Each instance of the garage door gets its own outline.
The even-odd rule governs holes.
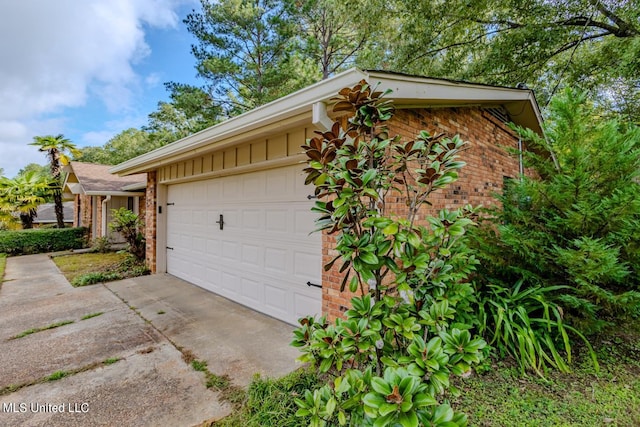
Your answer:
[[[168,187],[167,226],[167,271],[171,274],[254,309],[293,324],[302,316],[321,313],[321,289],[307,284],[321,284],[321,235],[317,233],[310,234],[314,227],[314,214],[309,211],[313,203],[307,197],[311,189],[305,186],[300,165],[174,185]]]

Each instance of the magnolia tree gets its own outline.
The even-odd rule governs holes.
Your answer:
[[[466,415],[452,410],[446,400],[447,395],[459,393],[450,382],[450,375],[463,375],[481,360],[486,343],[470,333],[474,316],[469,310],[475,294],[467,279],[477,262],[465,245],[465,228],[472,224],[473,211],[469,208],[441,212],[435,217],[425,217],[423,208],[432,193],[454,182],[464,163],[457,158],[465,143],[457,137],[450,138],[421,131],[413,141],[402,142],[399,136],[390,136],[385,124],[391,119],[394,109],[383,93],[374,91],[365,80],[357,85],[340,91],[333,110],[345,115],[334,123],[332,129],[308,140],[303,147],[308,158],[306,183],[315,185],[316,202],[313,210],[319,214],[318,229],[336,235],[336,249],[339,255],[324,267],[329,271],[335,264],[343,275],[341,289],[356,293],[345,316],[331,324],[323,318],[304,317],[295,333],[293,344],[301,349],[300,360],[315,366],[328,385],[307,392],[296,402],[299,407],[297,415],[308,418],[311,426],[333,425],[372,426],[466,425]],[[391,198],[406,201],[406,208],[399,212],[392,211]]]

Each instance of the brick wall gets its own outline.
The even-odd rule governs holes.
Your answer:
[[[144,198],[144,204],[146,251],[146,264],[153,274],[156,272],[156,246],[157,214],[157,171],[153,171],[147,173],[147,181],[146,194]],[[143,199],[141,199],[142,204]]]
[[[138,208],[138,216],[140,220],[143,224],[145,224],[146,218],[146,198],[145,196],[141,196],[139,197]]]
[[[96,235],[91,237],[94,238],[103,237],[102,231],[102,224],[103,202],[106,198],[106,196],[95,196],[94,200],[96,204],[96,216],[95,220],[96,228]]]
[[[404,141],[413,140],[420,130],[426,130],[433,134],[444,132],[448,136],[458,135],[470,144],[459,158],[468,164],[459,172],[459,178],[454,184],[432,194],[430,201],[434,206],[424,206],[420,214],[421,219],[444,208],[453,209],[467,204],[488,206],[497,203],[493,195],[502,191],[504,177],[517,177],[519,173],[519,161],[507,153],[506,147],[517,148],[518,140],[512,131],[493,116],[479,108],[442,108],[430,110],[424,109],[398,110],[389,124],[390,135],[400,134]],[[323,272],[322,311],[332,320],[341,316],[348,307],[353,293],[339,291],[342,275],[338,272],[342,262],[336,262],[331,270]],[[335,237],[323,233],[323,266],[337,255],[335,248]],[[397,214],[402,215],[407,213],[407,207],[403,200],[392,194],[386,200],[387,208]]]
[[[92,196],[77,194],[74,197],[74,206],[73,227],[88,227],[91,234],[91,208],[92,210],[91,202]],[[91,238],[93,236],[88,236]]]

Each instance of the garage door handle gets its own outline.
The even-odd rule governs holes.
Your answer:
[[[215,222],[219,224],[219,229],[222,230],[223,230],[224,223],[223,216],[221,213],[219,216],[219,221],[217,221]]]
[[[168,247],[167,245],[166,249],[169,250],[174,250],[174,248],[172,247]]]
[[[309,281],[305,284],[307,284],[307,286],[311,287],[311,286],[319,288],[322,288],[322,285],[316,284]]]

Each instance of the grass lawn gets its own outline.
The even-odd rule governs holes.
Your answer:
[[[6,254],[2,253],[0,253],[0,284],[3,280],[5,271],[6,263]]]
[[[134,261],[129,253],[107,252],[109,253],[87,253],[57,256],[52,258],[60,270],[65,276],[69,282],[75,286],[82,286],[95,283],[116,280],[148,274],[148,270],[144,267],[142,263]]]
[[[460,397],[451,399],[452,405],[468,415],[470,426],[628,426],[640,426],[640,322],[592,340],[600,362],[600,372],[596,374],[591,364],[580,353],[576,358],[571,375],[550,372],[546,381],[535,375],[524,377],[510,363],[496,362],[488,373],[455,381],[463,393]],[[258,379],[251,384],[247,393],[244,406],[226,418],[211,425],[228,427],[275,426],[301,426],[308,425],[294,415],[297,408],[293,399],[303,393],[305,388],[317,381],[312,373],[301,370],[277,380]]]

